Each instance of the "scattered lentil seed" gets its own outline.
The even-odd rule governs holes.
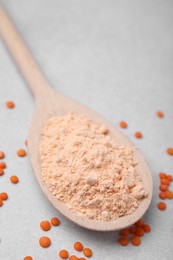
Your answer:
[[[80,257],[79,260],[86,260],[86,258]]]
[[[2,200],[7,200],[8,198],[8,194],[6,192],[2,192],[1,194],[0,192],[0,196]]]
[[[159,111],[156,113],[159,118],[163,118],[164,116],[163,112],[161,111]]]
[[[135,137],[139,139],[143,137],[142,133],[140,132],[136,132],[135,135]]]
[[[168,148],[167,151],[168,154],[172,156],[173,154],[173,148]]]
[[[147,231],[147,233],[151,231],[151,227],[147,224],[144,224],[143,228],[146,233]]]
[[[83,250],[83,246],[81,242],[75,242],[74,245],[74,249],[78,251],[82,251]]]
[[[39,239],[39,243],[41,247],[46,248],[50,246],[51,242],[50,238],[45,236],[43,236]]]
[[[163,202],[159,202],[158,205],[159,210],[164,211],[166,208],[166,204]]]
[[[135,235],[139,237],[140,237],[144,236],[144,232],[145,233],[143,228],[141,227],[137,227],[136,230]]]
[[[62,250],[59,252],[59,256],[63,259],[67,259],[69,255],[67,250]]]
[[[43,231],[47,231],[50,230],[51,226],[49,221],[42,221],[40,224],[40,226]]]
[[[20,149],[17,151],[17,155],[20,157],[25,157],[26,155],[26,151],[24,149]]]
[[[127,229],[122,229],[120,232],[121,237],[122,236],[126,236],[129,235],[129,230]]]
[[[0,176],[4,175],[4,171],[1,167],[0,170]]]
[[[0,208],[3,204],[3,201],[1,197],[0,198]]]
[[[161,180],[161,184],[167,185],[171,184],[170,183],[169,179],[163,178]]]
[[[171,175],[167,175],[166,177],[171,183],[173,181],[173,177]]]
[[[167,190],[165,191],[166,195],[166,198],[169,199],[173,199],[173,192],[169,190]]]
[[[23,259],[26,260],[32,260],[34,259],[30,256],[27,256]]]
[[[135,236],[131,238],[131,241],[134,246],[139,246],[141,244],[141,240],[140,237],[136,236]]]
[[[144,221],[142,219],[138,220],[135,224],[135,226],[140,227],[144,225]]]
[[[19,181],[18,177],[14,175],[10,177],[10,180],[13,184],[17,184]]]
[[[0,159],[4,159],[5,155],[3,151],[0,151]]]
[[[168,189],[168,185],[161,184],[159,188],[160,188],[161,191],[166,191]]]
[[[6,167],[6,163],[4,162],[0,162],[0,167],[1,169],[5,169]]]
[[[121,128],[127,128],[128,125],[127,124],[125,121],[121,121],[119,124]]]
[[[53,217],[51,220],[51,224],[54,226],[58,226],[60,224],[60,220],[56,217]]]
[[[79,258],[74,255],[70,256],[69,260],[79,260]]]
[[[129,242],[128,238],[126,237],[120,237],[118,241],[121,246],[127,246]]]
[[[162,178],[166,178],[167,176],[167,174],[162,172],[158,174],[160,175],[159,176],[162,180]]]
[[[129,228],[129,232],[130,234],[134,234],[136,231],[136,226],[133,226]]]
[[[90,248],[86,248],[83,250],[83,254],[87,257],[91,257],[92,255],[92,250]]]
[[[159,198],[162,199],[166,199],[166,196],[167,198],[165,191],[164,193],[163,191],[159,193]]]
[[[6,104],[6,106],[10,109],[14,108],[15,107],[15,103],[12,101],[7,101]]]

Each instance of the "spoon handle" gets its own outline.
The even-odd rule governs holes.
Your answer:
[[[29,51],[18,33],[15,28],[3,7],[0,4],[0,35],[10,52],[15,61],[19,68],[26,81],[30,87],[33,94],[36,99],[41,97],[43,95],[47,94],[47,91],[50,90],[49,84]]]

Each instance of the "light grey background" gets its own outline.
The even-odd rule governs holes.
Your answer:
[[[28,1],[18,0],[4,0],[3,2],[33,54],[55,89],[83,103],[101,113],[117,126],[120,119],[128,122],[129,126],[127,130],[123,130],[143,152],[151,167],[154,183],[154,194],[151,207],[143,219],[152,226],[152,232],[142,239],[142,245],[137,248],[130,245],[126,248],[120,247],[116,241],[118,236],[116,232],[100,233],[85,230],[71,223],[61,216],[50,204],[44,196],[37,183],[28,158],[17,158],[16,150],[24,145],[34,108],[34,101],[26,85],[7,52],[1,41],[0,46],[0,150],[5,150],[8,167],[4,176],[0,177],[0,191],[8,191],[9,198],[0,209],[0,260],[21,260],[27,255],[32,255],[34,260],[51,260],[58,259],[58,251],[63,248],[68,249],[72,255],[73,251],[73,242],[80,240],[85,246],[93,248],[93,260],[132,259],[143,260],[148,259],[167,260],[173,259],[173,219],[172,215],[173,205],[172,201],[167,201],[167,211],[161,212],[157,209],[159,180],[158,173],[164,171],[173,174],[173,158],[165,153],[166,148],[173,145],[173,36],[172,32],[173,22],[173,2],[168,0],[125,1],[101,0],[68,0],[32,0]],[[52,240],[52,246],[47,249],[43,249],[38,246],[38,240],[40,236],[45,234],[39,227],[40,220],[49,219],[55,215],[60,218],[62,224],[46,233]],[[13,185],[8,181],[11,174],[19,175],[20,181],[19,185]],[[17,107],[13,110],[9,110],[4,106],[7,100],[14,100]],[[133,137],[134,131],[143,131],[144,138],[139,141]],[[163,110],[165,114],[165,119],[158,119],[155,114],[157,110]]]

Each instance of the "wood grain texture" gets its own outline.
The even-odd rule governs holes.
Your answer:
[[[19,68],[23,76],[30,87],[32,92],[35,97],[39,98],[49,87],[49,85],[45,77],[44,77],[37,64],[26,47],[23,41],[17,32],[14,26],[11,22],[2,6],[0,6],[0,34],[3,40]]]
[[[92,220],[79,216],[75,213],[71,212],[66,206],[66,205],[57,200],[52,194],[45,183],[43,183],[41,171],[41,163],[39,153],[39,147],[41,135],[41,131],[45,122],[52,116],[63,116],[73,111],[81,115],[89,117],[99,125],[105,124],[109,128],[110,134],[117,144],[122,145],[134,146],[127,137],[118,130],[107,120],[97,113],[77,102],[54,91],[50,86],[37,65],[10,21],[3,8],[0,5],[0,32],[1,36],[12,55],[16,63],[19,67],[26,81],[30,87],[36,99],[36,108],[33,117],[29,134],[28,142],[29,154],[34,172],[41,187],[46,196],[58,211],[59,211],[71,221],[81,226],[92,230],[103,231],[111,231],[120,229],[131,225],[143,216],[150,204],[152,197],[153,191],[152,176],[148,165],[142,153],[136,147],[135,158],[138,162],[136,169],[141,175],[144,187],[148,194],[148,196],[144,199],[136,210],[132,214],[118,218],[117,220],[107,222],[103,222],[96,220]]]

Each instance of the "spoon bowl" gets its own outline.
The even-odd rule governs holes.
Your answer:
[[[119,145],[129,146],[133,148],[135,147],[128,138],[103,117],[97,113],[76,101],[73,100],[59,93],[52,89],[24,44],[7,15],[4,9],[0,6],[0,30],[1,36],[21,71],[26,81],[30,87],[36,100],[36,108],[33,117],[29,133],[28,142],[29,155],[34,172],[41,187],[46,196],[58,211],[60,212],[71,221],[85,228],[100,231],[111,231],[121,229],[129,226],[133,224],[143,216],[150,204],[152,197],[153,189],[151,173],[147,163],[139,149],[135,149],[134,155],[135,159],[138,163],[136,167],[137,172],[139,172],[141,176],[143,185],[148,195],[147,197],[142,200],[138,208],[133,213],[108,222],[103,221],[93,220],[80,216],[76,213],[72,212],[66,205],[55,198],[50,191],[47,185],[43,181],[41,171],[41,163],[39,153],[39,147],[41,135],[41,132],[45,122],[51,117],[56,116],[64,116],[71,112],[76,112],[77,114],[91,118],[97,125],[106,125],[109,130],[110,137]]]

